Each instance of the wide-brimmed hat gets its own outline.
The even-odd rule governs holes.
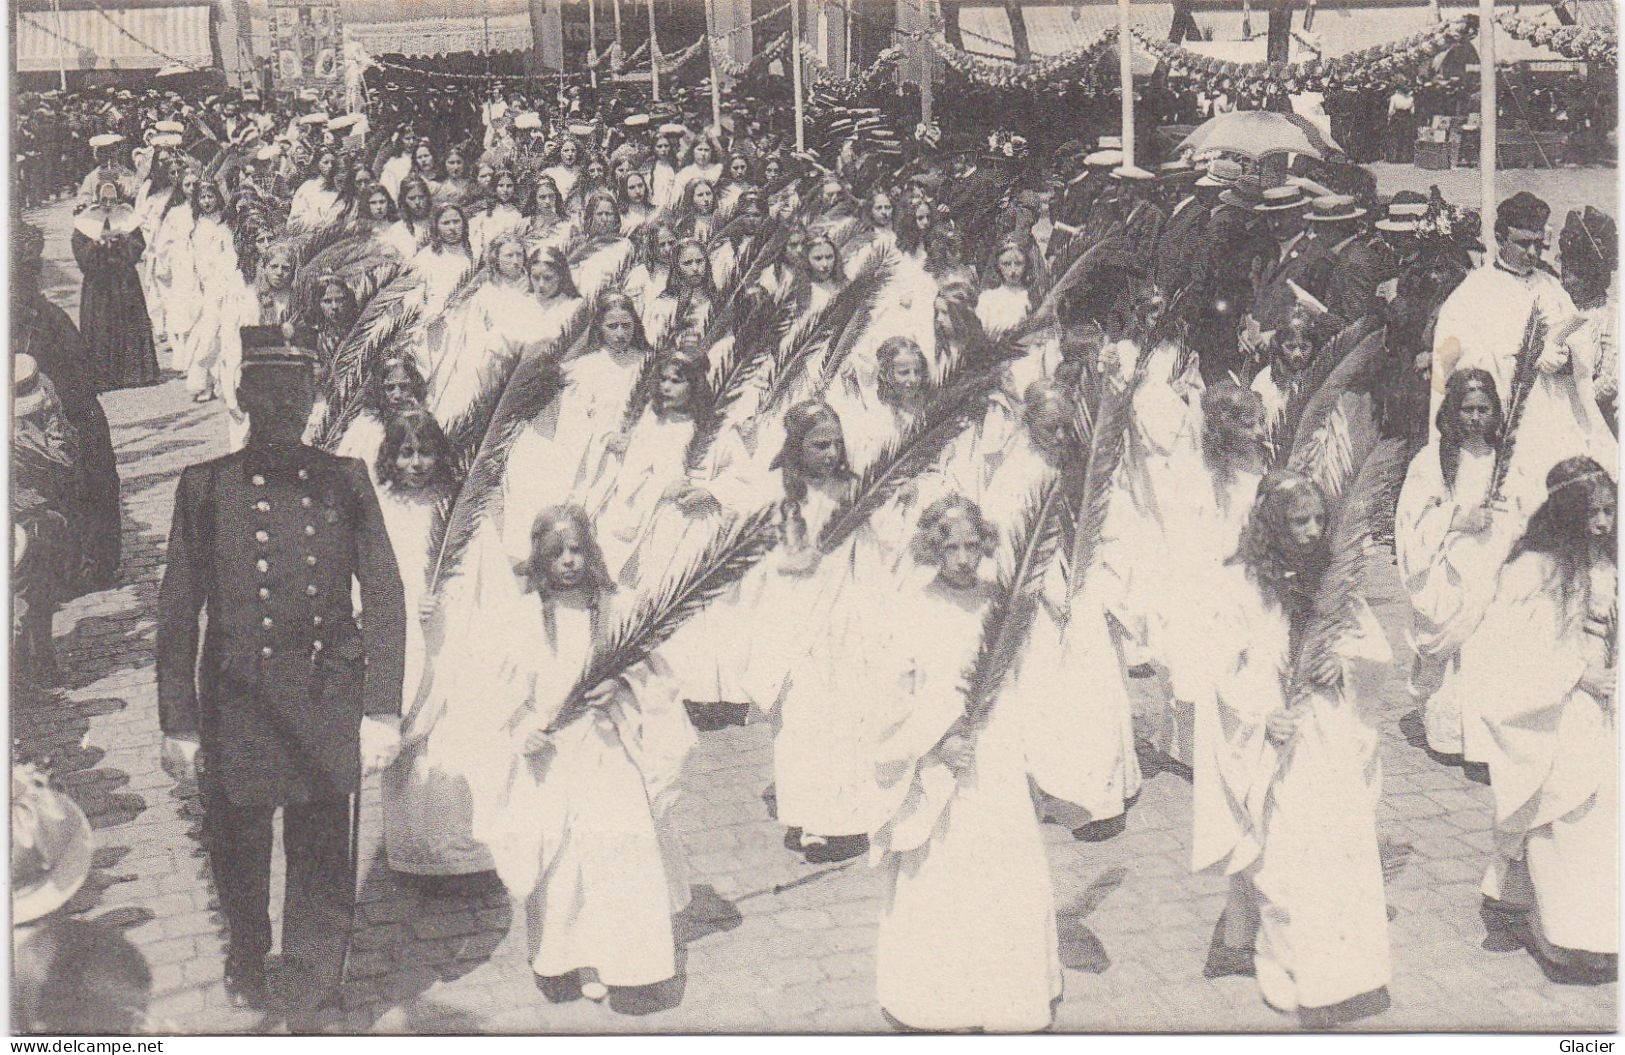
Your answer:
[[[180,133],[184,132],[184,127],[182,123],[174,120],[163,120],[155,123],[153,127],[158,133]]]
[[[183,136],[173,133],[164,133],[153,136],[149,144],[154,147],[166,149],[181,146],[183,142]]]
[[[1125,182],[1153,182],[1157,178],[1153,173],[1137,166],[1119,165],[1111,170],[1111,178]]]
[[[1124,160],[1123,151],[1116,149],[1102,149],[1088,155],[1083,159],[1085,166],[1098,169],[1111,169],[1122,165]]]
[[[1245,170],[1241,163],[1229,158],[1216,158],[1208,165],[1206,170],[1196,182],[1197,187],[1234,187],[1243,177]]]
[[[1267,212],[1288,211],[1307,207],[1310,200],[1301,188],[1288,184],[1279,186],[1264,188],[1259,198],[1252,208],[1256,212]]]
[[[1310,202],[1310,206],[1305,218],[1307,222],[1319,222],[1324,223],[1357,220],[1367,215],[1367,211],[1353,196],[1337,194],[1317,196]]]
[[[104,133],[91,136],[87,143],[94,149],[98,149],[114,145],[123,141],[125,136],[115,133]]]
[[[34,413],[45,405],[47,397],[36,359],[25,353],[14,355],[13,400],[14,415],[24,417]]]
[[[1195,179],[1203,175],[1203,171],[1186,159],[1178,159],[1160,164],[1156,171],[1157,177],[1164,182],[1171,183],[1177,183]]]
[[[1422,218],[1428,210],[1428,200],[1426,196],[1416,191],[1402,190],[1396,193],[1386,206],[1383,217],[1377,220],[1373,225],[1377,230],[1390,233],[1413,233],[1418,230]]]
[[[87,817],[75,802],[50,788],[44,775],[32,765],[17,766],[12,775],[11,838],[11,875],[14,925],[32,922],[62,907],[76,894],[90,873],[93,854],[93,836]]]

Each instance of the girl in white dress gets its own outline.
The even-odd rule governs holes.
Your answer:
[[[483,207],[476,210],[470,220],[470,236],[471,250],[476,258],[483,259],[487,248],[498,235],[514,230],[525,221],[516,204],[518,197],[518,181],[513,172],[504,168],[497,170],[493,176],[493,194]]]
[[[567,136],[562,140],[559,150],[559,163],[544,169],[541,174],[550,180],[560,195],[561,203],[569,201],[580,177],[580,163],[581,147],[575,138]]]
[[[622,232],[630,236],[651,219],[655,211],[650,203],[648,180],[645,174],[636,170],[629,170],[619,180],[618,191],[622,214]]]
[[[640,260],[629,271],[624,289],[632,297],[640,312],[640,317],[652,307],[653,303],[666,289],[669,283],[674,255],[680,239],[674,224],[661,220],[642,228],[637,238],[642,250]]]
[[[379,238],[403,261],[412,262],[422,248],[429,243],[432,222],[431,213],[433,206],[432,191],[428,183],[416,176],[409,176],[401,182],[399,196],[399,219],[380,234]]]
[[[526,199],[524,212],[526,217],[519,229],[529,247],[550,246],[561,247],[569,240],[575,228],[564,214],[564,201],[552,179],[544,174],[539,174]]]
[[[615,196],[607,191],[599,191],[590,196],[585,205],[587,242],[572,252],[575,282],[585,297],[594,298],[617,273],[632,254],[632,242],[621,233],[621,220]]]
[[[790,830],[785,844],[814,863],[842,860],[863,852],[867,835],[883,822],[887,799],[861,749],[865,695],[848,691],[839,682],[840,657],[849,655],[865,591],[894,592],[871,530],[862,527],[826,557],[817,546],[820,533],[852,489],[855,479],[848,465],[840,420],[827,405],[808,400],[785,413],[783,446],[771,464],[778,476],[783,542],[778,551],[751,571],[741,585],[740,599],[731,616],[750,621],[751,634],[735,634],[735,640],[749,641],[744,686],[751,700],[775,718],[774,765],[778,820]]]
[[[425,627],[433,629],[434,599],[426,596],[428,544],[435,506],[450,486],[449,451],[445,436],[431,416],[420,409],[410,409],[390,418],[379,451],[369,466],[377,482],[379,500],[406,594],[406,665],[402,705],[404,750],[382,776],[385,857],[390,870],[431,895],[457,894],[455,877],[488,871],[494,866],[487,850],[471,838],[472,806],[460,765],[445,765],[440,757],[448,743],[420,727],[418,701],[429,653]]]
[[[411,410],[423,408],[427,387],[413,360],[409,357],[386,359],[378,376],[369,385],[363,397],[363,406],[334,449],[337,455],[357,458],[367,465],[375,485],[381,483],[376,475],[379,453],[384,443],[387,422]]]
[[[878,933],[876,976],[878,1003],[896,1021],[912,1029],[1022,1032],[1046,1029],[1063,986],[1058,934],[1047,857],[1032,803],[1019,723],[1001,698],[984,724],[965,719],[964,671],[976,655],[990,592],[978,570],[997,545],[998,532],[966,498],[948,495],[928,508],[921,518],[915,558],[937,575],[905,600],[908,619],[889,621],[885,663],[876,666],[875,703],[882,712],[872,749],[876,770],[892,797],[891,815],[872,834],[870,860],[884,868],[886,887]]]
[[[622,431],[626,406],[648,356],[653,354],[628,297],[618,292],[606,292],[597,299],[587,341],[587,352],[563,363],[565,388],[536,425],[517,440],[510,458],[505,505],[507,542],[511,556],[522,556],[526,543],[525,529],[539,510],[564,498],[579,504],[608,458],[625,450],[626,438]]]
[[[1487,505],[1501,427],[1501,406],[1491,375],[1481,369],[1465,369],[1451,375],[1439,412],[1438,436],[1412,460],[1396,508],[1395,539],[1399,570],[1412,604],[1411,638],[1418,654],[1409,679],[1412,698],[1421,706],[1428,747],[1441,756],[1460,756],[1469,763],[1486,763],[1489,754],[1488,731],[1480,719],[1481,702],[1464,694],[1460,682],[1460,647],[1476,628],[1495,593],[1499,571],[1514,541],[1507,529],[1522,520],[1499,516]]]
[[[678,231],[681,236],[708,243],[717,231],[717,198],[713,184],[709,180],[697,179],[687,184],[676,210]]]
[[[335,222],[344,216],[350,203],[340,192],[338,179],[341,161],[337,152],[327,147],[317,151],[314,168],[314,175],[303,183],[294,194],[288,220],[289,225],[317,228]]]
[[[476,182],[469,177],[467,158],[462,148],[454,146],[447,151],[444,162],[444,178],[435,189],[436,204],[455,204],[466,205],[479,196],[480,192]]]
[[[1568,980],[1595,982],[1614,976],[1618,951],[1618,798],[1616,488],[1606,469],[1591,459],[1577,456],[1558,463],[1546,476],[1547,499],[1534,515],[1500,575],[1498,590],[1479,628],[1460,650],[1463,692],[1476,692],[1491,746],[1488,761],[1495,802],[1495,848],[1482,889],[1494,912],[1524,919],[1531,950]]]
[[[382,237],[399,218],[393,197],[381,184],[371,183],[362,186],[358,191],[354,205],[352,225],[356,232],[368,236],[373,244],[393,254],[395,249]]]
[[[235,401],[234,386],[227,389],[221,367],[223,323],[233,292],[242,285],[234,236],[226,215],[223,194],[211,180],[198,182],[194,193],[192,209],[195,218],[190,239],[190,261],[196,275],[200,300],[197,319],[188,336],[186,388],[200,403],[221,394],[231,407]]]
[[[586,514],[577,507],[543,509],[530,532],[530,553],[518,571],[523,593],[493,616],[508,628],[497,651],[488,707],[467,709],[463,716],[486,730],[485,743],[498,747],[497,764],[483,767],[474,782],[474,833],[491,847],[499,875],[513,896],[524,901],[530,966],[549,999],[606,998],[612,989],[642,988],[664,982],[676,973],[672,894],[655,816],[672,797],[674,778],[694,735],[657,657],[589,690],[587,714],[549,732],[580,672],[616,624],[620,612]]]
[[[191,199],[201,178],[195,170],[188,168],[179,175],[162,210],[149,251],[153,256],[153,280],[161,310],[163,333],[169,344],[171,369],[189,373],[191,348],[188,338],[202,310],[202,292],[191,247],[195,217]]]
[[[415,349],[426,378],[435,386],[443,371],[442,360],[448,355],[462,356],[463,348],[449,348],[447,343],[448,321],[445,316],[448,299],[474,265],[468,246],[466,218],[461,206],[448,204],[435,207],[430,218],[428,242],[410,259],[409,266],[420,282],[412,297],[420,309],[421,322]]]
[[[722,167],[718,158],[719,152],[713,140],[707,136],[696,139],[690,148],[689,163],[676,173],[674,193],[686,199],[690,187],[697,181],[702,180],[711,185],[713,192],[722,173]]]
[[[673,251],[671,272],[665,288],[649,302],[643,316],[645,333],[653,346],[660,347],[671,337],[690,330],[703,331],[709,319],[716,292],[705,246],[692,238],[679,241]]]
[[[1356,660],[1381,665],[1391,661],[1381,627],[1359,601],[1357,627],[1334,646],[1344,671],[1341,689],[1308,688],[1295,700],[1285,694],[1292,682],[1294,642],[1305,632],[1326,558],[1324,500],[1316,483],[1296,472],[1275,470],[1263,480],[1238,553],[1209,589],[1186,591],[1188,603],[1212,602],[1203,692],[1197,702],[1193,869],[1218,868],[1231,878],[1230,896],[1210,948],[1207,976],[1254,972],[1266,1004],[1317,1028],[1383,1010],[1391,969],[1383,879],[1374,814],[1380,793],[1377,701],[1358,689],[1372,680],[1354,675]]]
[[[683,129],[679,126],[662,126],[655,140],[653,148],[653,158],[646,170],[650,189],[650,205],[657,210],[667,209],[680,199],[680,189],[677,185],[677,148]]]
[[[498,366],[532,338],[526,329],[533,300],[525,244],[515,232],[499,234],[487,247],[478,288],[450,312],[445,324],[444,353],[430,378],[429,410],[450,428],[460,421],[498,371]]]

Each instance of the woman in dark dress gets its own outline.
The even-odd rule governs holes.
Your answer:
[[[71,249],[84,277],[81,299],[80,328],[99,391],[154,385],[160,380],[151,326],[136,266],[146,246],[134,211],[120,200],[119,185],[110,180],[98,184],[96,203],[75,220]]]

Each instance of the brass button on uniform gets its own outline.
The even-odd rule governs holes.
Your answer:
[[[317,559],[314,554],[305,556],[305,561],[308,566],[315,566],[317,562]]]
[[[312,647],[314,652],[321,652],[324,647],[323,642],[319,639],[313,640]]]
[[[271,658],[274,654],[273,649],[269,646],[264,646],[260,651],[261,656],[264,658]]]
[[[297,472],[298,479],[305,481],[309,479],[309,470],[301,467]]]
[[[256,541],[262,544],[268,542],[269,536],[267,532],[263,530],[259,530],[255,532],[255,537]]]
[[[259,572],[264,573],[268,572],[269,564],[265,559],[260,559],[256,561],[256,567]]]
[[[300,499],[301,506],[305,508],[310,508],[313,504],[312,500],[308,495]]]
[[[270,596],[270,590],[264,587],[258,588],[258,595],[261,600],[269,600]]]
[[[264,500],[259,500],[255,506],[256,510],[262,513],[268,513],[271,508],[270,503]]]
[[[267,629],[273,628],[273,620],[271,616],[267,616],[262,619],[262,626]]]
[[[315,615],[312,620],[315,627],[320,627],[323,625],[324,621],[323,617],[319,615]]]
[[[314,536],[316,533],[316,528],[312,525],[307,524],[304,528],[304,532],[306,536]]]
[[[266,482],[264,476],[259,474],[254,474],[251,479],[252,484],[256,487],[264,487]]]
[[[318,589],[314,584],[306,586],[306,592],[308,596],[314,597],[318,595]]]

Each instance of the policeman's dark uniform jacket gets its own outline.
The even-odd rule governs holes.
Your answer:
[[[186,468],[179,483],[159,606],[157,670],[161,727],[166,736],[199,736],[204,760],[201,781],[214,877],[232,933],[228,968],[255,974],[271,945],[267,911],[272,812],[283,806],[289,877],[284,919],[284,955],[336,966],[351,912],[348,797],[358,791],[361,773],[358,727],[363,715],[398,716],[403,681],[405,612],[402,583],[364,463],[302,445],[274,448],[251,440],[242,451]],[[312,366],[313,354],[284,346],[276,327],[245,327],[243,370]],[[360,584],[361,618],[352,609],[352,580]],[[207,616],[199,661],[199,612]]]

